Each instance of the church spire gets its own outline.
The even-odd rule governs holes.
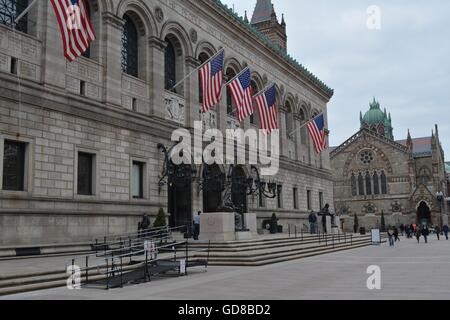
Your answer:
[[[257,0],[255,8],[251,20],[251,24],[255,26],[260,32],[268,37],[272,42],[280,47],[283,51],[287,52],[287,44],[286,23],[283,15],[281,23],[278,22],[277,16],[274,5],[273,5],[271,0]]]

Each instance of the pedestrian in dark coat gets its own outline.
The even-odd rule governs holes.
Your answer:
[[[399,233],[399,229],[398,231],[397,227],[394,227],[394,234],[395,242],[398,242],[396,241],[400,242]]]
[[[420,230],[418,229],[416,229],[415,235],[418,243],[420,243],[420,238],[422,234]]]
[[[446,238],[446,240],[450,240],[448,238],[448,236],[450,229],[448,225],[444,225],[443,230],[444,234]]]
[[[435,229],[438,240],[440,240],[440,236],[441,230],[439,226],[436,226]]]
[[[424,236],[425,242],[426,243],[428,243],[428,240],[429,230],[427,226],[423,226],[421,231],[423,238]]]

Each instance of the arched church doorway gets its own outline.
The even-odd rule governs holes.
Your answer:
[[[207,213],[210,212],[217,212],[221,210],[222,206],[222,193],[224,185],[225,176],[218,165],[214,164],[215,165],[205,165],[203,172],[203,178],[204,182],[203,189],[203,211]]]
[[[192,222],[192,193],[191,170],[191,165],[182,165],[174,166],[174,173],[168,181],[168,211],[170,215],[169,221],[170,227],[190,226]]]
[[[237,166],[233,168],[232,175],[232,201],[234,205],[237,209],[239,213],[247,213],[247,189],[248,185],[247,182],[247,178],[244,170],[241,166]]]
[[[424,225],[429,225],[432,223],[431,216],[431,211],[429,207],[426,202],[422,201],[419,205],[417,211],[417,219],[419,224]]]

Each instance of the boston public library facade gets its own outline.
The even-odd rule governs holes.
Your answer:
[[[334,92],[287,54],[286,22],[277,18],[270,0],[257,2],[252,19],[241,18],[216,0],[87,0],[96,38],[85,55],[70,63],[65,60],[58,24],[49,1],[40,1],[17,26],[12,21],[29,3],[25,0],[1,0],[0,8],[0,245],[86,241],[106,235],[135,232],[143,214],[148,213],[153,221],[161,207],[169,215],[168,222],[173,226],[189,224],[195,211],[212,212],[218,209],[223,194],[213,188],[201,188],[197,178],[182,186],[170,184],[159,185],[166,158],[157,145],[169,148],[175,143],[170,140],[173,131],[179,128],[193,129],[195,121],[203,121],[203,129],[260,128],[257,114],[241,123],[237,122],[230,93],[225,91],[221,103],[208,113],[201,114],[201,97],[197,72],[172,91],[173,86],[221,49],[225,49],[225,74],[230,79],[248,65],[252,71],[252,83],[255,94],[272,82],[277,84],[277,101],[280,132],[280,169],[277,175],[264,178],[276,183],[276,198],[245,196],[245,190],[233,190],[245,211],[257,213],[258,227],[275,212],[281,225],[304,225],[311,210],[317,211],[326,203],[333,204],[333,185],[328,151],[316,155],[310,136],[302,125],[322,112],[327,123],[327,105]],[[250,173],[250,166],[235,166],[233,174],[245,179]],[[207,171],[228,173],[228,165],[212,165]],[[201,178],[205,166],[197,166],[196,175]]]

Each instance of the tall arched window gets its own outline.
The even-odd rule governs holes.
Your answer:
[[[359,195],[363,196],[364,195],[365,195],[364,183],[364,179],[362,173],[359,173],[358,178],[358,183]]]
[[[231,91],[227,85],[226,93],[227,113],[227,114],[231,116],[235,116],[236,114],[236,110],[233,99],[232,100],[232,95]],[[226,74],[227,80],[228,81],[235,77],[236,76],[236,72],[233,69],[229,68],[226,70]]]
[[[121,61],[122,65],[122,70],[123,72],[135,77],[138,77],[138,32],[136,27],[134,23],[129,15],[125,14],[124,17],[125,22],[124,29],[122,35],[122,57]]]
[[[286,132],[287,138],[293,140],[293,134],[294,128],[293,109],[290,101],[287,101],[286,104]]]
[[[165,89],[167,90],[171,90],[172,88],[176,83],[176,71],[177,67],[176,62],[176,55],[175,48],[173,44],[170,40],[166,38],[167,45],[165,51]]]
[[[352,173],[351,180],[351,188],[352,196],[357,196],[357,185],[356,178],[354,173]]]
[[[372,187],[371,176],[369,172],[367,170],[365,178],[366,182],[366,195],[372,195]]]
[[[202,104],[203,104],[203,92],[201,83],[200,74],[198,75],[199,91],[199,103]],[[204,63],[209,59],[209,57],[206,53],[202,52],[202,54],[201,52],[198,59],[202,65]]]
[[[255,81],[253,79],[251,82],[252,92],[253,90],[253,95],[257,94],[259,89]],[[257,124],[256,121],[257,118],[256,117],[257,110],[255,109],[253,114],[250,117],[250,123],[255,125]]]
[[[377,195],[381,194],[380,193],[380,190],[379,177],[378,173],[375,171],[373,175],[374,194]]]
[[[3,24],[22,32],[28,32],[28,18],[26,14],[16,25],[15,20],[23,11],[28,5],[28,0],[0,0],[0,24]]]
[[[387,178],[384,171],[382,171],[381,176],[381,193],[384,195],[388,193],[387,190]]]

